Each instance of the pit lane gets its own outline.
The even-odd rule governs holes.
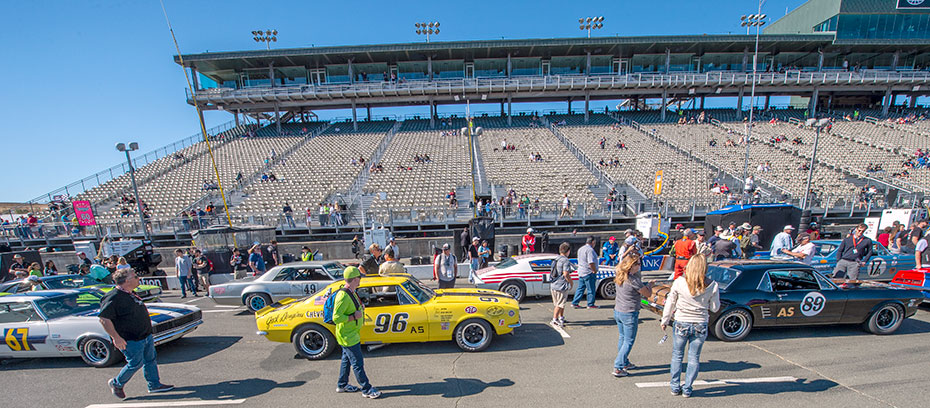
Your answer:
[[[617,333],[610,302],[599,300],[600,310],[567,310],[564,335],[547,325],[552,311],[548,298],[529,299],[522,304],[523,326],[513,335],[498,337],[485,353],[463,353],[452,342],[390,345],[366,353],[366,369],[374,385],[384,392],[381,400],[369,401],[359,395],[335,394],[335,380],[338,374],[338,353],[321,362],[296,359],[292,344],[271,343],[255,334],[254,318],[242,308],[217,307],[210,299],[183,299],[204,309],[204,324],[192,334],[158,349],[162,381],[178,386],[172,393],[147,395],[141,369],[125,389],[130,398],[121,402],[110,394],[105,382],[119,371],[119,366],[102,369],[89,368],[78,358],[6,360],[0,363],[5,407],[166,406],[190,406],[287,407],[356,404],[391,407],[428,406],[450,407],[531,406],[603,406],[607,404],[694,406],[877,406],[923,406],[923,392],[930,384],[923,373],[930,364],[926,343],[930,330],[930,311],[924,308],[903,323],[897,334],[876,337],[854,326],[754,330],[745,342],[725,343],[709,338],[703,349],[700,379],[708,384],[696,386],[691,400],[671,396],[661,383],[667,381],[671,342],[656,344],[662,336],[656,317],[644,309],[631,360],[640,367],[622,380],[609,375],[616,352]],[[179,303],[176,293],[169,293],[162,300]]]

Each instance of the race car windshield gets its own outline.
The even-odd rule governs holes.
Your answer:
[[[47,280],[45,283],[48,289],[68,289],[79,288],[85,285],[83,278],[73,279],[75,278],[64,278],[62,279],[55,279]]]
[[[44,299],[36,301],[36,305],[48,319],[53,319],[93,311],[99,308],[102,294],[97,292],[81,292]]]
[[[517,264],[516,260],[512,258],[507,258],[499,263],[494,267],[497,269],[501,269],[510,267]]]
[[[421,284],[418,284],[408,280],[402,283],[403,287],[422,304],[430,300],[436,294],[430,288],[426,287]]]
[[[738,271],[733,269],[713,265],[709,266],[706,275],[706,277],[718,283],[719,290],[724,290],[735,280],[738,275]]]
[[[343,269],[340,265],[336,264],[328,264],[324,266],[324,267],[329,274],[336,280],[340,280],[343,279]]]

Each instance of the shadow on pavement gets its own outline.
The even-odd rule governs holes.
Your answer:
[[[470,378],[446,378],[442,381],[378,387],[383,393],[382,398],[402,396],[425,396],[438,395],[444,398],[457,398],[479,394],[489,387],[507,387],[512,386],[516,383],[509,379],[503,379],[488,383],[478,379]]]
[[[179,386],[172,391],[163,394],[145,395],[127,399],[127,401],[161,401],[194,398],[204,400],[229,400],[247,398],[258,396],[278,388],[294,388],[303,385],[305,381],[293,381],[281,383],[266,379],[250,378],[252,379],[226,381],[214,384]]]
[[[693,389],[692,397],[716,397],[751,394],[765,394],[770,395],[795,392],[821,392],[839,385],[831,381],[820,379],[808,382],[804,379],[799,379],[794,382],[782,382],[720,385],[707,388],[699,387]]]
[[[198,360],[228,348],[242,339],[242,336],[188,336],[163,345],[157,348],[158,358],[159,364],[167,364],[188,362]]]
[[[762,328],[754,328],[746,339],[747,341],[774,340],[797,338],[812,338],[835,337],[858,336],[876,336],[866,331],[859,325],[825,325],[823,326],[788,327]],[[930,322],[909,318],[903,321],[899,329],[889,336],[911,334],[930,333]],[[708,340],[719,341],[710,336],[708,336]]]
[[[760,364],[743,361],[730,362],[717,360],[709,360],[700,363],[700,372],[738,372],[751,369],[761,368]],[[664,375],[670,375],[670,367],[667,363],[663,365],[659,365],[641,366],[629,372],[635,376]]]

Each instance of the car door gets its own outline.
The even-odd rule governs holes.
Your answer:
[[[779,312],[778,302],[775,293],[772,288],[771,282],[768,273],[764,273],[757,287],[757,295],[752,296],[751,302],[747,302],[753,314],[753,325],[758,327],[763,326],[772,326],[777,325],[777,316]],[[720,268],[717,266],[712,266],[709,268]]]
[[[541,258],[528,261],[528,264],[532,272],[531,276],[526,276],[527,295],[536,296],[549,293],[551,268],[555,258]]]
[[[0,303],[0,348],[0,357],[20,358],[56,356],[60,354],[54,346],[48,341],[49,335],[48,325],[36,310],[32,302],[26,301]]]
[[[877,242],[873,241],[872,255],[868,262],[860,268],[860,275],[859,279],[866,280],[884,280],[889,281],[892,279],[897,268],[897,261],[884,246]]]
[[[361,287],[356,291],[364,306],[365,321],[361,331],[361,342],[368,344],[410,342],[426,341],[428,337],[428,318],[425,308],[417,302],[405,291],[400,286],[395,285],[371,286]]]
[[[888,279],[891,280],[898,271],[907,270],[912,270],[917,268],[915,257],[913,254],[891,254],[889,250],[889,256],[891,259],[891,265],[889,268]]]
[[[777,325],[793,325],[837,323],[841,319],[846,303],[846,295],[827,280],[811,269],[803,268],[793,268],[768,271],[775,299],[774,303]]]
[[[266,290],[271,294],[273,301],[277,301],[292,295],[292,282],[294,279],[297,272],[297,268],[287,267],[279,269],[272,280],[265,283]]]
[[[305,268],[298,268],[293,272],[293,276],[290,282],[290,294],[295,297],[304,297],[312,295],[333,281],[328,276],[320,267],[307,267]]]

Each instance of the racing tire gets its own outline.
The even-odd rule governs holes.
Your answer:
[[[526,287],[524,283],[520,281],[514,280],[509,280],[511,281],[506,281],[501,285],[499,290],[504,293],[514,298],[517,302],[521,302],[525,298],[526,294]]]
[[[598,289],[598,294],[601,298],[609,300],[615,299],[616,295],[616,285],[613,279],[605,279],[600,285]]]
[[[460,323],[456,328],[454,332],[454,338],[456,343],[463,351],[470,352],[477,352],[482,351],[489,347],[493,337],[494,333],[492,326],[486,321],[482,319],[474,318]]]
[[[114,347],[110,341],[99,337],[88,337],[80,341],[78,348],[81,357],[85,363],[93,367],[102,368],[110,366],[114,364],[122,358],[122,354]]]
[[[267,294],[261,293],[253,293],[246,296],[244,300],[244,304],[250,312],[255,313],[259,310],[267,306],[272,304],[271,298]]]
[[[905,317],[905,313],[903,309],[900,305],[893,303],[885,303],[875,310],[863,324],[863,328],[869,332],[878,335],[886,335],[895,332],[901,325]]]
[[[727,342],[734,342],[743,340],[751,332],[753,321],[752,315],[744,309],[733,309],[724,313],[714,322],[713,333],[717,339]]]
[[[294,333],[292,339],[296,352],[301,356],[310,360],[317,360],[324,359],[332,353],[336,345],[336,339],[330,331],[320,325],[314,324],[308,324],[298,328]]]

